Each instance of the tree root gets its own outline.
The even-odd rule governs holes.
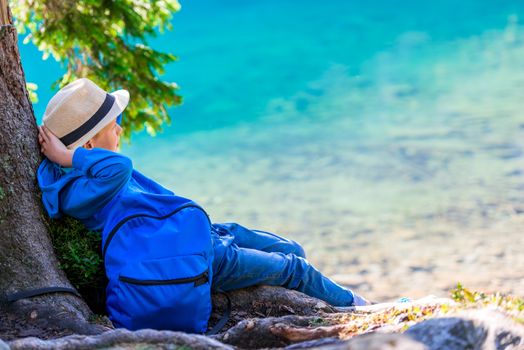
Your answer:
[[[323,331],[316,328],[308,328],[320,318],[317,316],[285,316],[279,317],[258,318],[245,320],[239,323],[225,332],[213,337],[224,343],[236,346],[242,348],[252,349],[270,347],[284,347],[290,344],[320,338],[318,337],[336,335],[334,330],[328,331],[326,327]]]
[[[289,315],[312,316],[321,313],[331,313],[337,311],[332,306],[318,299],[306,295],[300,292],[281,287],[269,286],[255,286],[228,292],[231,302],[231,317],[222,331],[224,331],[249,318],[274,317]],[[213,294],[213,311],[210,321],[210,327],[215,324],[225,312],[227,304],[227,300],[222,294]]]
[[[242,348],[254,349],[261,348],[286,347],[291,345],[295,347],[308,348],[322,345],[327,343],[336,344],[355,336],[380,330],[380,332],[397,332],[405,325],[418,317],[421,318],[432,313],[439,304],[452,304],[452,300],[446,299],[429,298],[409,303],[391,303],[349,308],[329,308],[303,315],[291,315],[285,316],[247,319],[230,328],[226,331],[213,337],[221,342]],[[303,300],[300,295],[298,300]],[[298,307],[297,310],[305,310]]]
[[[91,323],[88,321],[91,314],[81,299],[75,296],[69,295],[51,295],[43,297],[38,297],[20,300],[14,303],[2,306],[2,318],[0,326],[0,337],[5,340],[14,339],[22,337],[35,336],[44,339],[54,338],[72,334],[79,334],[90,335],[102,333],[113,328],[104,325]]]
[[[205,336],[180,332],[162,331],[158,331],[147,329],[134,332],[122,329],[118,329],[113,331],[94,336],[85,336],[75,335],[64,337],[59,339],[44,341],[37,338],[27,338],[13,341],[9,343],[11,350],[23,350],[27,349],[36,350],[52,349],[57,350],[82,350],[112,347],[119,348],[136,348],[159,349],[183,347],[198,350],[216,349],[233,350],[230,346],[217,342],[217,341]]]
[[[283,339],[287,342],[292,343],[307,341],[322,338],[337,336],[343,331],[347,329],[347,325],[318,326],[313,328],[292,326],[284,323],[277,323],[269,327],[270,332],[281,339]]]

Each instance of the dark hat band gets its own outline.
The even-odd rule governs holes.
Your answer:
[[[114,96],[106,93],[106,96],[104,101],[98,110],[83,124],[79,127],[68,134],[60,138],[60,139],[65,146],[68,146],[72,144],[77,141],[91,130],[105,117],[112,107],[115,100]]]

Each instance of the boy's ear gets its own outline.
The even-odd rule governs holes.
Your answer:
[[[83,146],[85,148],[89,150],[93,148],[94,148],[93,144],[91,140],[87,141]]]

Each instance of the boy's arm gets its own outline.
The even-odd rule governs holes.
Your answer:
[[[90,150],[80,147],[75,150],[70,150],[53,134],[44,126],[39,126],[39,140],[42,152],[46,157],[39,168],[37,177],[42,193],[42,198],[44,206],[52,218],[59,218],[62,212],[78,219],[89,218],[110,201],[127,182],[131,176],[132,170],[132,164],[130,159],[115,152],[99,148]],[[67,177],[62,177],[56,164],[66,167],[73,167],[79,171]]]
[[[41,148],[41,152],[49,159],[53,162],[58,164],[64,167],[71,167],[72,165],[73,150],[69,150],[61,141],[61,140],[50,131],[49,131],[45,125],[43,125],[38,127],[39,131],[39,141]]]
[[[122,188],[129,181],[133,169],[131,160],[127,157],[118,153],[100,148],[94,148],[90,150],[80,147],[74,151],[72,159],[72,166],[83,174],[69,183],[60,191],[61,208],[64,213],[77,218],[89,218],[109,202]]]

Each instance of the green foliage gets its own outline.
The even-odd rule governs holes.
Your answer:
[[[130,92],[131,100],[123,118],[124,132],[124,139],[129,140],[131,131],[145,128],[152,135],[161,130],[162,122],[172,123],[166,108],[181,103],[181,97],[177,95],[178,85],[158,79],[158,75],[163,74],[165,65],[176,60],[176,56],[154,50],[147,45],[147,38],[155,36],[157,30],[161,33],[166,29],[172,29],[170,22],[172,14],[181,8],[177,0],[81,0],[75,1],[53,0],[20,0],[11,4],[17,28],[20,33],[30,32],[23,42],[32,41],[43,53],[44,60],[51,55],[67,69],[66,73],[54,83],[53,87],[61,87],[80,77],[88,77],[104,89],[110,91],[124,88]]]
[[[452,289],[450,293],[453,300],[460,303],[474,303],[479,300],[485,298],[485,294],[481,293],[472,292],[466,288],[465,289],[459,281],[455,289]]]
[[[101,238],[98,233],[87,230],[84,225],[72,218],[65,217],[61,220],[56,220],[52,221],[49,228],[55,252],[59,261],[59,266],[66,274],[71,283],[77,288],[98,285],[103,276],[103,264],[100,251]]]
[[[38,97],[36,91],[38,89],[38,85],[34,83],[28,83],[30,82],[26,83],[26,88],[29,94],[30,101],[33,103],[37,103],[38,101]]]
[[[324,326],[329,325],[329,321],[328,323],[324,318],[320,317],[315,317],[309,320],[309,326],[314,327]]]
[[[510,295],[504,295],[498,292],[489,294],[487,293],[472,291],[466,288],[459,282],[456,288],[451,291],[451,295],[452,299],[459,303],[462,308],[478,308],[491,307],[502,311],[509,315],[518,322],[524,323],[524,298]]]
[[[102,314],[93,313],[89,316],[88,321],[91,323],[93,323],[101,325],[108,327],[114,327],[114,326],[106,315]]]

